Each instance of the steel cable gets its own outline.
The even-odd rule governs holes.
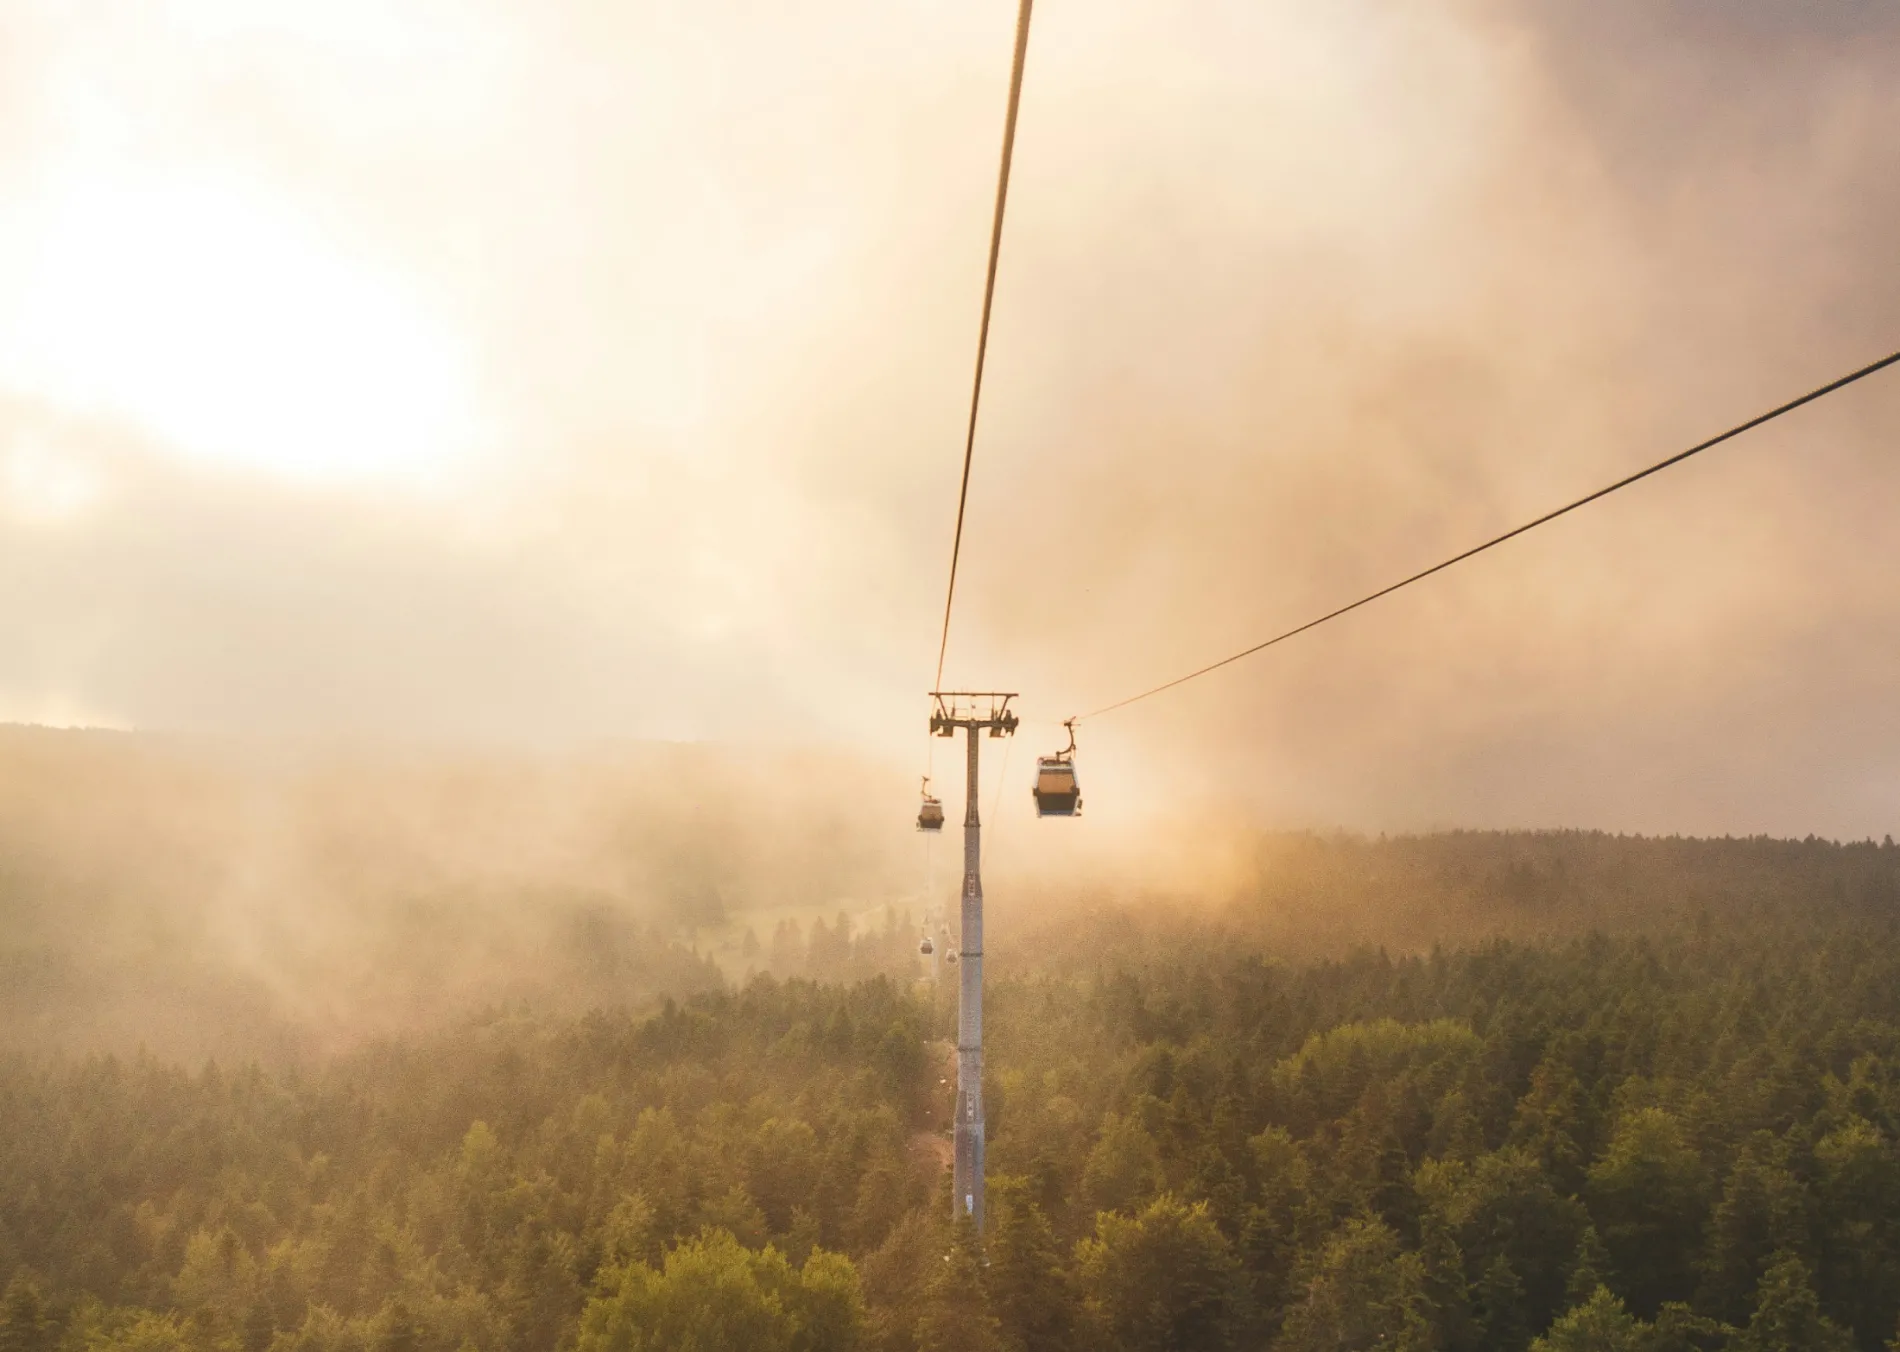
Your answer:
[[[1016,26],[1011,78],[988,257],[975,368],[959,494],[953,546],[934,688],[940,690],[953,604],[980,399],[1020,97],[1033,0],[1020,0]]]
[[[1169,681],[1082,715],[1082,720],[1098,717],[1148,698],[1205,675],[1320,626],[1642,480],[1900,362],[1900,352],[1895,352],[1752,418],[1721,433],[1447,559],[1287,631]]]

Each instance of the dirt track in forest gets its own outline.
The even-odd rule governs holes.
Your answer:
[[[952,1167],[954,1159],[954,1146],[951,1140],[937,1132],[922,1131],[912,1134],[908,1143],[910,1155],[920,1170],[934,1177]]]

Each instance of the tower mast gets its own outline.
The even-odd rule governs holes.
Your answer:
[[[958,1077],[954,1124],[953,1212],[969,1216],[980,1231],[984,1221],[985,1118],[982,1095],[983,893],[980,874],[979,731],[997,737],[1014,734],[1019,720],[1006,707],[1013,694],[932,692],[937,706],[929,725],[934,735],[953,737],[958,729],[966,732],[967,779],[959,960]]]

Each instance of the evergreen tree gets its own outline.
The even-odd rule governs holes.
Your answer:
[[[1565,1283],[1587,1216],[1577,1202],[1559,1192],[1551,1177],[1528,1150],[1512,1147],[1481,1155],[1464,1170],[1449,1170],[1440,1191],[1446,1193],[1439,1204],[1457,1224],[1457,1234],[1470,1271],[1481,1280],[1497,1258],[1505,1258],[1522,1291],[1517,1300],[1526,1329],[1546,1327],[1566,1306]]]
[[[1758,1285],[1755,1309],[1747,1325],[1733,1342],[1733,1352],[1854,1352],[1853,1337],[1821,1314],[1807,1265],[1796,1255],[1784,1252],[1772,1258]]]
[[[1582,1184],[1586,1154],[1576,1139],[1579,1132],[1587,1130],[1586,1105],[1580,1080],[1572,1066],[1553,1049],[1533,1071],[1529,1091],[1518,1103],[1509,1142],[1528,1150],[1564,1191],[1574,1191]]]
[[[1074,1337],[1075,1305],[1062,1254],[1049,1220],[1029,1196],[1025,1185],[996,1179],[991,1190],[991,1228],[986,1247],[990,1263],[987,1275],[989,1293],[1005,1346],[1015,1352],[1066,1352]]]
[[[1634,1110],[1618,1126],[1604,1155],[1588,1171],[1589,1204],[1619,1277],[1627,1286],[1631,1307],[1640,1315],[1651,1315],[1667,1300],[1687,1300],[1694,1291],[1693,1263],[1704,1224],[1706,1173],[1679,1120],[1664,1109],[1651,1107]]]
[[[1425,1312],[1434,1332],[1433,1346],[1446,1352],[1453,1352],[1473,1346],[1475,1330],[1463,1257],[1447,1223],[1436,1212],[1428,1212],[1422,1222],[1422,1236],[1419,1252]]]
[[[275,1315],[268,1301],[260,1299],[252,1303],[245,1312],[240,1332],[239,1342],[243,1352],[266,1352],[275,1337],[276,1329]]]
[[[1428,1308],[1423,1262],[1417,1254],[1404,1252],[1395,1233],[1381,1221],[1363,1218],[1350,1221],[1324,1244],[1301,1296],[1287,1314],[1275,1352],[1335,1352],[1339,1349],[1382,1348],[1394,1352],[1431,1352],[1435,1339]]]
[[[1665,1302],[1650,1329],[1649,1352],[1719,1352],[1733,1347],[1736,1333],[1734,1327],[1695,1312],[1690,1305],[1680,1302]]]
[[[820,979],[835,975],[833,970],[834,950],[833,936],[822,916],[813,919],[809,935],[803,970],[812,977]]]
[[[1110,1113],[1104,1120],[1097,1143],[1088,1156],[1082,1172],[1082,1194],[1090,1206],[1100,1211],[1124,1211],[1133,1209],[1151,1196],[1158,1181],[1160,1162],[1158,1144],[1135,1116]]]
[[[1833,1097],[1850,1115],[1838,1121],[1814,1146],[1820,1208],[1817,1220],[1822,1282],[1829,1309],[1852,1324],[1865,1342],[1900,1320],[1900,1154],[1894,1147],[1900,1096],[1893,1090],[1894,1068],[1873,1057],[1859,1057],[1846,1084],[1836,1086]]]
[[[1649,1330],[1629,1314],[1622,1302],[1605,1287],[1599,1286],[1589,1298],[1577,1305],[1553,1324],[1549,1331],[1531,1344],[1531,1352],[1651,1352],[1652,1342]]]
[[[1088,1311],[1102,1345],[1120,1352],[1216,1352],[1231,1345],[1240,1299],[1239,1269],[1228,1242],[1214,1223],[1204,1203],[1187,1204],[1164,1194],[1132,1218],[1105,1211],[1098,1214],[1095,1234],[1078,1245],[1077,1262]]]
[[[1579,1240],[1566,1281],[1565,1297],[1567,1305],[1574,1308],[1590,1301],[1599,1287],[1609,1286],[1609,1257],[1594,1225],[1586,1225]]]
[[[914,1352],[919,1344],[919,1328],[943,1265],[949,1227],[941,1219],[944,1209],[913,1210],[888,1233],[880,1245],[862,1260],[863,1289],[868,1312],[870,1345],[880,1352]]]
[[[929,1283],[918,1329],[918,1352],[1006,1352],[1000,1324],[992,1308],[981,1240],[970,1218],[959,1215],[952,1228],[949,1249]]]
[[[0,1352],[52,1352],[56,1339],[56,1331],[46,1310],[38,1287],[22,1270],[14,1275],[0,1300]]]
[[[1187,1187],[1188,1200],[1206,1202],[1213,1218],[1230,1240],[1238,1238],[1246,1223],[1246,1182],[1224,1152],[1212,1141],[1202,1147],[1195,1158],[1194,1169]]]
[[[1481,1345],[1490,1352],[1520,1352],[1530,1340],[1522,1285],[1508,1257],[1501,1253],[1493,1258],[1482,1273],[1473,1294]]]
[[[1703,1275],[1695,1305],[1715,1317],[1737,1324],[1747,1319],[1752,1297],[1770,1261],[1783,1252],[1801,1254],[1810,1250],[1808,1194],[1784,1163],[1788,1152],[1782,1143],[1763,1134],[1750,1142],[1732,1167],[1721,1198],[1711,1214],[1704,1251],[1698,1265]]]
[[[676,1349],[729,1349],[733,1352],[855,1352],[863,1340],[863,1310],[855,1273],[835,1255],[815,1253],[802,1270],[794,1269],[776,1249],[748,1250],[724,1232],[710,1231],[672,1251],[658,1270],[637,1261],[603,1275],[600,1294],[590,1301],[580,1320],[576,1352],[672,1352]]]
[[[423,1343],[415,1320],[407,1305],[400,1300],[394,1300],[384,1309],[373,1345],[374,1352],[418,1352]]]

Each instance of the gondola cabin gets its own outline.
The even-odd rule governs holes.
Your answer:
[[[922,956],[930,956],[934,951],[934,947],[931,939],[927,935],[922,938],[919,947],[919,951]]]
[[[1038,817],[1074,817],[1080,815],[1082,806],[1079,785],[1072,760],[1065,755],[1037,759],[1037,776],[1032,791]]]
[[[937,832],[942,830],[944,822],[944,814],[940,800],[927,794],[923,797],[917,820],[918,831]]]

